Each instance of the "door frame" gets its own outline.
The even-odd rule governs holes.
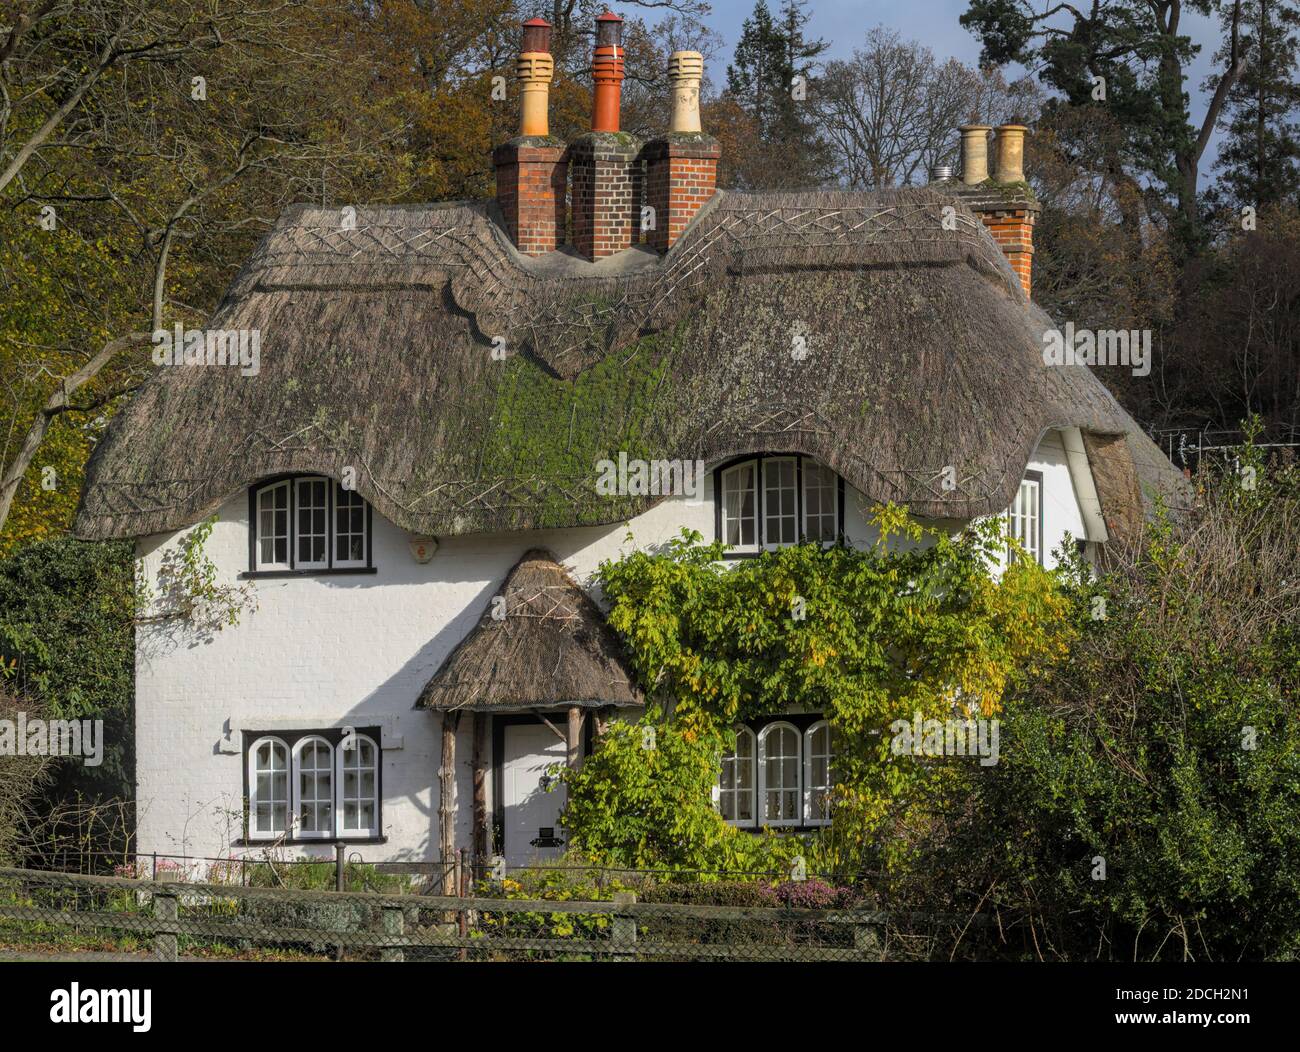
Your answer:
[[[532,713],[513,713],[509,714],[492,714],[491,745],[492,785],[493,800],[490,836],[490,850],[492,855],[504,855],[504,779],[505,727],[532,724],[546,726],[541,718]],[[593,718],[584,718],[579,750],[580,757],[588,755],[591,749]],[[546,715],[554,724],[556,716],[567,718],[568,706],[545,710]],[[595,710],[583,707],[584,716],[589,717]]]

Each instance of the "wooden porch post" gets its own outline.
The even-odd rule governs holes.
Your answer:
[[[487,801],[488,755],[489,748],[488,731],[488,713],[475,711],[473,733],[473,854],[475,866],[485,864],[489,855],[489,845]]]
[[[445,711],[442,716],[441,763],[439,771],[440,795],[439,822],[441,860],[443,869],[442,894],[450,896],[456,894],[456,870],[452,861],[455,856],[455,769],[456,735],[460,719],[460,711]]]
[[[567,731],[566,740],[567,754],[566,758],[568,768],[576,770],[580,764],[580,735],[582,720],[582,712],[579,706],[573,706],[568,709]]]

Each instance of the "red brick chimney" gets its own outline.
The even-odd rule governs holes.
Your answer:
[[[563,141],[549,137],[548,94],[554,66],[550,50],[551,25],[539,18],[526,21],[516,71],[521,94],[520,135],[493,150],[497,189],[496,198],[508,234],[521,253],[534,256],[556,250],[563,240],[567,165]]]
[[[699,93],[703,70],[703,60],[700,52],[678,51],[671,56],[668,72],[673,92],[673,110],[669,133],[647,143],[643,155],[646,162],[646,203],[650,207],[653,224],[647,231],[647,241],[661,253],[674,245],[691,220],[714,194],[720,149],[718,141],[700,130]]]
[[[1018,124],[1007,124],[996,129],[993,175],[989,176],[987,158],[987,125],[972,124],[962,127],[962,174],[958,194],[990,231],[1008,259],[1017,275],[1027,297],[1032,296],[1033,229],[1040,206],[1025,178],[1023,167],[1024,140],[1028,128]]]
[[[628,248],[639,239],[641,181],[640,143],[635,137],[618,129],[623,72],[622,19],[607,11],[596,19],[596,41],[592,64],[594,88],[592,130],[575,140],[569,147],[570,188],[572,211],[572,237],[574,249],[593,262]]]

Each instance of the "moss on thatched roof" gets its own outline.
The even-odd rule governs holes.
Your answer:
[[[919,515],[964,519],[1008,506],[1032,451],[1048,428],[1067,426],[1124,438],[1109,453],[1129,457],[1146,494],[1173,492],[1181,478],[1086,367],[1045,367],[1040,339],[1052,321],[1030,305],[1000,249],[958,197],[924,189],[870,193],[718,194],[664,258],[640,249],[594,265],[557,253],[534,261],[518,255],[485,205],[360,208],[351,226],[337,209],[298,207],[286,212],[235,281],[210,326],[261,330],[261,374],[248,378],[228,366],[161,368],[113,422],[91,461],[75,530],[85,537],[137,536],[185,527],[260,477],[286,472],[356,473],[358,491],[401,528],[433,535],[615,523],[645,511],[656,498],[600,496],[595,489],[597,459],[712,459],[755,451],[799,451],[822,459],[871,500],[905,502]],[[951,465],[959,485],[944,487]]]
[[[531,550],[514,567],[472,631],[455,648],[422,691],[417,702],[417,708],[504,712],[559,706],[642,706],[643,698],[623,664],[618,642],[594,603],[545,550]]]

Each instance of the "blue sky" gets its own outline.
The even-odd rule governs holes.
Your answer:
[[[808,32],[831,43],[827,58],[847,57],[863,41],[869,28],[879,23],[897,30],[903,37],[924,42],[940,59],[954,57],[969,64],[977,63],[980,49],[976,38],[959,24],[959,16],[968,8],[968,0],[809,0],[808,9],[811,16]],[[1199,87],[1212,69],[1212,55],[1217,46],[1218,28],[1216,21],[1183,9],[1182,30],[1203,48],[1189,70],[1188,87],[1192,100],[1192,119],[1197,124],[1204,116],[1206,97]],[[752,12],[756,0],[710,0],[713,14],[707,21],[724,40],[719,59],[710,72],[720,83],[746,17]],[[1203,187],[1217,146],[1218,135],[1214,136],[1201,170]],[[768,0],[769,7],[776,12],[782,0]],[[1041,8],[1044,0],[1036,0],[1035,6]]]

